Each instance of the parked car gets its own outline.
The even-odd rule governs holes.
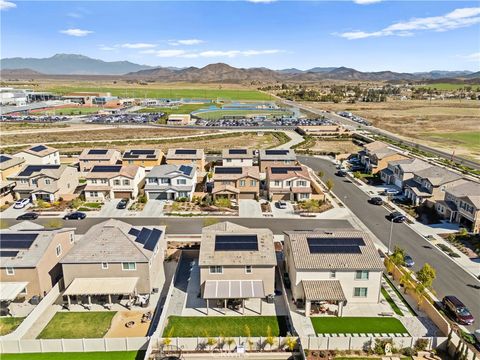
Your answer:
[[[16,209],[22,209],[30,203],[30,199],[28,198],[24,198],[26,199],[21,199],[15,202],[13,207]]]
[[[415,263],[413,259],[410,255],[405,255],[404,258],[404,265],[408,268],[413,267]]]
[[[287,203],[285,201],[279,200],[278,202],[277,200],[276,206],[280,209],[286,209],[287,207]]]
[[[383,205],[383,199],[379,197],[374,197],[370,199],[369,198],[369,202],[374,205]]]
[[[464,304],[455,296],[450,295],[443,298],[442,303],[447,313],[451,315],[455,321],[461,324],[470,325],[474,323],[474,317]]]
[[[126,209],[128,205],[129,201],[129,199],[127,198],[123,198],[123,200],[122,198],[118,204],[117,204],[116,208],[119,209]]]
[[[399,194],[401,192],[395,189],[385,189],[382,193],[383,195],[388,196],[394,196]]]
[[[406,219],[406,217],[401,213],[397,211],[395,211],[387,215],[387,219],[396,223],[401,223],[405,221]]]
[[[37,219],[39,215],[37,213],[33,212],[27,212],[29,213],[25,213],[17,217],[16,220],[33,220]]]
[[[66,220],[81,220],[85,219],[87,215],[85,213],[81,212],[72,212],[72,213],[65,215],[63,219]]]
[[[334,174],[337,176],[341,177],[345,177],[347,176],[347,172],[343,170],[339,170]]]

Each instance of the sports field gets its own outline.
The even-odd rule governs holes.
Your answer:
[[[208,108],[214,104],[208,103],[202,104],[188,104],[182,105],[175,107],[149,107],[141,109],[137,112],[142,113],[149,113],[162,112],[166,114],[167,116],[171,114],[190,114],[191,112],[196,110]]]
[[[270,109],[266,110],[259,109],[251,110],[238,110],[217,110],[205,112],[196,113],[195,115],[203,119],[208,120],[216,120],[221,118],[225,116],[252,116],[261,115],[259,116],[265,115],[269,117],[276,115],[288,115],[289,112],[282,110],[274,110]]]

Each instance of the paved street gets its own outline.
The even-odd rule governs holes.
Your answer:
[[[455,264],[452,260],[405,224],[394,224],[391,249],[396,245],[405,249],[415,260],[414,270],[418,270],[424,263],[428,262],[436,268],[437,276],[433,286],[440,300],[443,296],[453,294],[460,298],[473,313],[477,320],[480,320],[480,290],[473,287],[480,286],[480,282],[467,272]],[[367,204],[368,196],[347,179],[334,176],[335,166],[327,160],[309,157],[299,157],[299,160],[316,171],[322,170],[325,174],[324,179],[331,178],[334,182],[333,191],[352,211],[387,247],[390,230],[390,224],[385,217],[388,213],[384,207]],[[473,331],[477,326],[473,325],[468,328]]]

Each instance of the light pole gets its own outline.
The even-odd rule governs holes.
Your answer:
[[[388,246],[387,255],[390,255],[391,242],[392,238],[393,228],[393,219],[390,219],[391,226],[390,227],[390,232]]]

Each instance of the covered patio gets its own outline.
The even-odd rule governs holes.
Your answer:
[[[343,316],[343,308],[346,303],[346,298],[339,280],[303,280],[302,284],[305,296],[305,316],[309,317],[313,315],[336,316]]]

